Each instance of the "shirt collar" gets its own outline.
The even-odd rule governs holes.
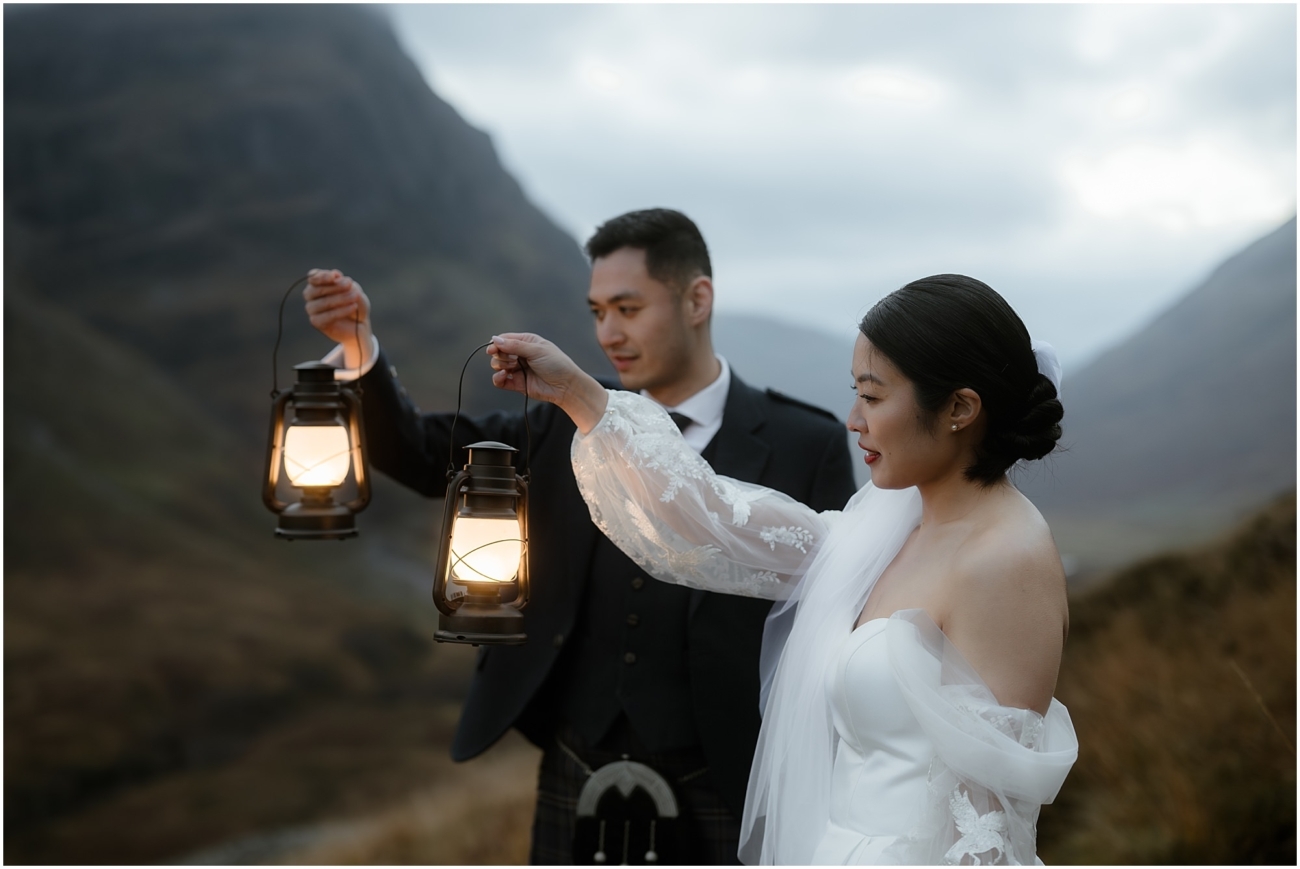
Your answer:
[[[725,358],[719,355],[714,355],[720,364],[720,373],[713,382],[677,405],[672,407],[664,406],[667,411],[685,414],[697,425],[708,428],[722,420],[730,386],[730,368]],[[644,389],[640,394],[650,397]]]

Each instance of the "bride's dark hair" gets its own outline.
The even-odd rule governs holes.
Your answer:
[[[966,478],[986,484],[997,482],[1018,459],[1040,460],[1054,449],[1061,435],[1062,406],[1052,382],[1038,370],[1029,334],[1019,317],[999,294],[982,282],[963,275],[945,274],[915,280],[876,303],[859,324],[860,332],[912,382],[928,428],[933,426],[935,415],[956,389],[969,388],[979,394],[988,427],[976,450],[974,463],[965,470]]]

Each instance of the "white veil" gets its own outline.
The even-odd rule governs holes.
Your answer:
[[[761,660],[763,720],[750,777],[742,823],[739,857],[747,864],[809,864],[828,819],[836,736],[825,695],[825,673],[880,574],[890,563],[920,520],[920,497],[915,489],[883,490],[868,484],[852,498],[812,558],[792,597],[775,605],[765,628]]]

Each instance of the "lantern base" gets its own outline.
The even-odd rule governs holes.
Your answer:
[[[464,603],[454,615],[439,614],[439,628],[435,635],[435,641],[477,645],[512,645],[523,644],[527,638],[523,625],[524,620],[521,612],[513,606],[500,604],[488,605],[473,603]]]
[[[358,536],[353,512],[343,505],[311,506],[298,503],[290,505],[280,514],[275,536],[287,540],[315,540],[346,539]]]

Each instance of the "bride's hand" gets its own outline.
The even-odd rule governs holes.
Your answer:
[[[523,393],[526,386],[529,397],[555,404],[571,417],[584,435],[598,422],[606,407],[607,393],[594,378],[584,372],[554,344],[537,335],[529,333],[507,333],[493,338],[487,349],[494,371],[493,384],[499,388]],[[521,370],[521,361],[527,366],[526,376]]]

